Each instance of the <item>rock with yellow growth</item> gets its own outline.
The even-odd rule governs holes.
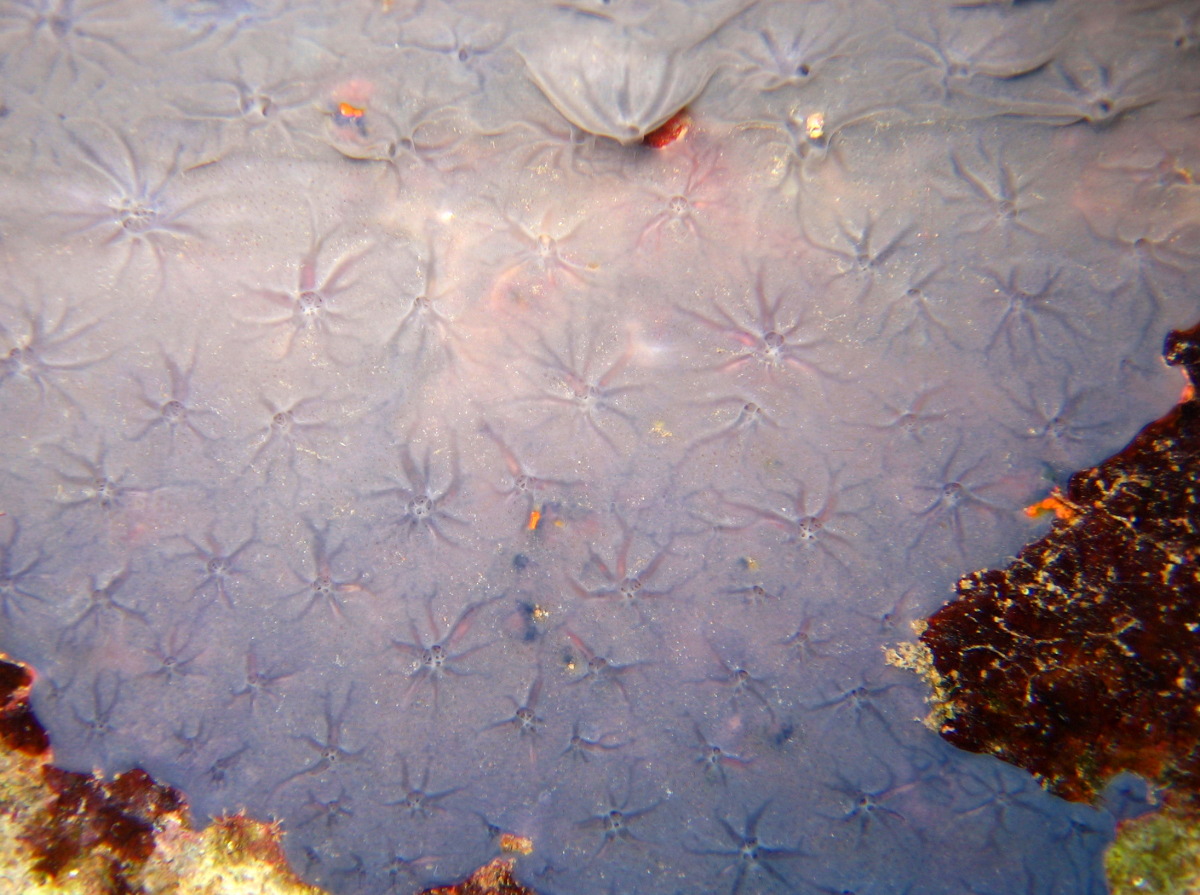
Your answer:
[[[145,772],[136,768],[110,779],[55,768],[49,740],[28,705],[35,672],[0,654],[0,891],[37,895],[98,895],[113,892],[136,892],[150,895],[318,895],[320,890],[302,883],[288,868],[277,826],[259,823],[241,815],[219,818],[202,831],[192,829],[183,795],[155,781]]]
[[[1178,811],[1169,804],[1163,811],[1126,822],[1119,829],[1117,838],[1106,854],[1105,860],[1111,895],[1176,895],[1200,892],[1200,823],[1195,816]]]
[[[536,895],[535,891],[522,886],[513,875],[515,860],[510,858],[496,858],[461,882],[450,886],[427,889],[420,895]]]

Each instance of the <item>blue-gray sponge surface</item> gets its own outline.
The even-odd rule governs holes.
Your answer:
[[[518,875],[546,895],[650,893],[1102,893],[1101,857],[1115,813],[1053,799],[1025,772],[948,747],[924,725],[924,684],[883,659],[970,569],[1000,564],[1047,525],[1021,512],[1075,469],[1105,458],[1177,399],[1182,380],[1159,359],[1163,334],[1200,317],[1200,17],[1194,3],[1145,0],[923,0],[474,2],[205,0],[0,0],[0,648],[41,669],[35,700],[62,764],[75,769],[143,767],[186,792],[198,819],[239,809],[281,819],[296,869],[337,893],[405,892],[460,876],[495,854],[500,830],[533,839]],[[682,137],[659,129],[686,105]]]

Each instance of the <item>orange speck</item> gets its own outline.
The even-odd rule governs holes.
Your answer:
[[[1055,488],[1048,497],[1024,509],[1025,515],[1030,518],[1038,518],[1047,513],[1053,513],[1056,519],[1066,521],[1075,518],[1079,513],[1079,509],[1065,498],[1059,489]]]
[[[819,140],[825,136],[825,116],[823,112],[815,112],[808,115],[805,120],[805,130],[807,135],[810,140]]]
[[[542,515],[541,511],[534,509],[531,510],[527,526],[527,529],[531,531],[536,530]]]
[[[644,144],[656,149],[661,149],[684,137],[690,128],[690,117],[685,110],[681,110],[656,129],[645,135],[643,139]]]
[[[516,853],[524,855],[532,854],[533,848],[533,842],[530,838],[518,836],[513,834],[506,833],[501,835],[500,840],[500,846],[503,851],[509,853]]]
[[[366,110],[352,105],[346,102],[338,102],[338,112],[341,117],[356,119],[364,116]]]

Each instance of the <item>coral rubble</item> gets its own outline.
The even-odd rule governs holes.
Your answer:
[[[84,774],[55,768],[49,739],[28,704],[35,675],[31,669],[0,655],[0,891],[30,895],[42,893],[116,893],[210,895],[255,892],[264,895],[315,895],[320,891],[300,882],[289,869],[282,851],[279,828],[237,815],[218,818],[203,831],[193,830],[182,794],[157,782],[139,768],[106,779],[98,774]]]
[[[1112,883],[1125,891],[1195,891],[1183,878],[1196,879],[1196,821],[1200,814],[1200,662],[1200,404],[1195,389],[1200,374],[1200,326],[1168,335],[1164,353],[1168,363],[1185,369],[1189,382],[1177,407],[1147,427],[1123,450],[1097,467],[1074,474],[1066,490],[1038,506],[1057,515],[1052,532],[1024,549],[1007,568],[974,572],[957,582],[958,597],[923,624],[919,647],[892,652],[893,660],[923,672],[935,690],[930,723],[952,744],[971,751],[993,754],[1033,772],[1049,790],[1074,801],[1092,801],[1119,772],[1131,770],[1167,791],[1165,812],[1127,824],[1107,860]]]

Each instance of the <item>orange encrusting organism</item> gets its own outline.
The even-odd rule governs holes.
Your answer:
[[[643,138],[643,143],[655,149],[660,149],[670,145],[685,136],[690,128],[690,118],[685,110],[681,110],[656,129],[646,134]]]
[[[1031,519],[1038,518],[1047,513],[1053,513],[1056,519],[1063,521],[1068,521],[1076,517],[1079,513],[1079,509],[1065,498],[1060,489],[1055,487],[1049,496],[1025,508],[1023,513]]]

